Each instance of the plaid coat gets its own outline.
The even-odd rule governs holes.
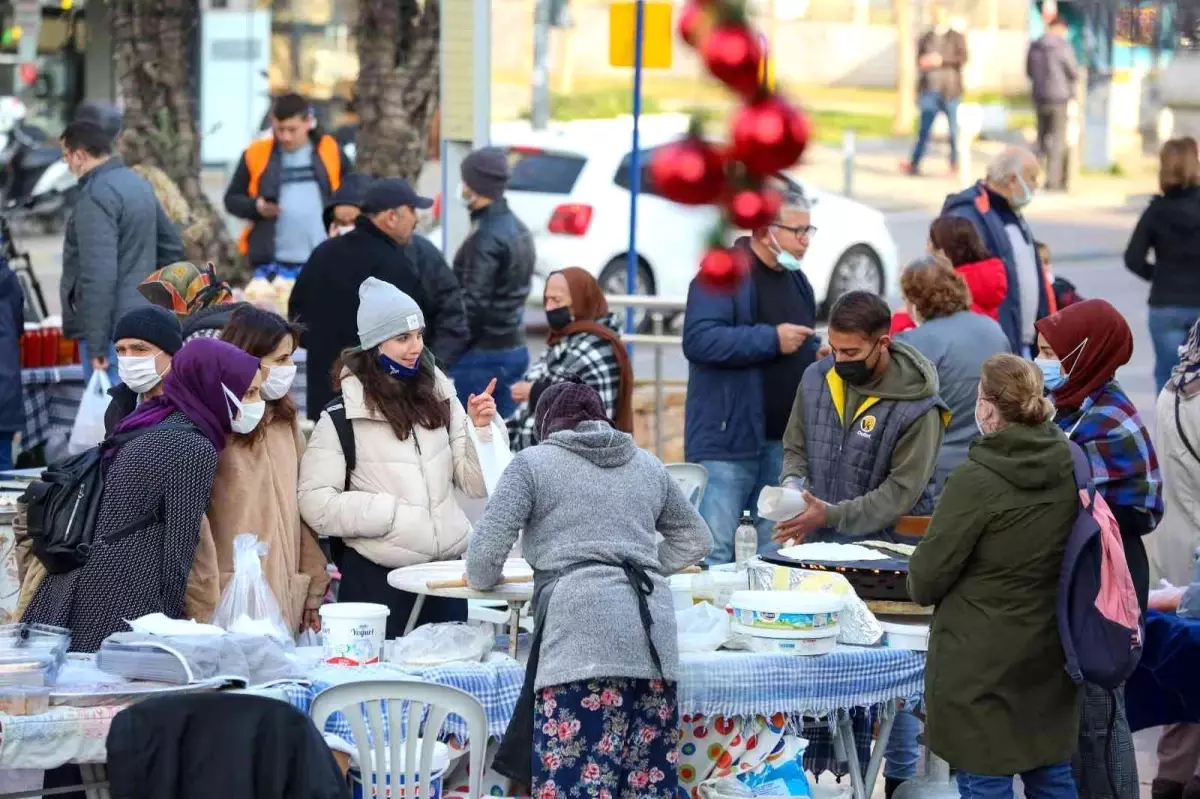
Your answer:
[[[599,393],[610,419],[615,419],[620,385],[620,368],[612,346],[608,341],[589,333],[576,333],[568,336],[548,347],[526,372],[524,380],[532,384],[531,399],[535,400],[547,386],[566,380],[575,374]],[[534,401],[521,404],[507,422],[510,439],[510,448],[514,452],[537,444],[534,432]],[[615,317],[611,313],[595,321],[615,330],[619,330]]]

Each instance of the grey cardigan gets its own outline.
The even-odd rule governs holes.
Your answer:
[[[557,572],[582,561],[597,560],[616,563],[628,560],[654,573],[649,605],[653,619],[652,634],[667,681],[679,678],[674,606],[666,576],[705,559],[711,547],[710,531],[659,460],[635,445],[631,436],[600,422],[584,422],[574,430],[557,432],[538,445],[518,452],[505,470],[470,541],[466,558],[469,585],[477,589],[489,589],[500,581],[502,566],[523,528],[523,554],[536,571]],[[554,585],[546,605],[543,636],[536,688],[602,677],[658,679],[640,620],[635,590],[621,569],[598,565],[571,570]],[[656,545],[656,531],[665,538]]]
[[[184,252],[178,230],[166,215],[148,182],[124,164],[119,157],[113,156],[87,173],[79,182],[77,201],[67,224],[64,245],[60,291],[64,335],[85,340],[90,353],[98,356],[106,354],[117,321],[127,310],[146,303],[136,289],[142,280],[157,268],[182,260]]]
[[[901,333],[897,338],[913,347],[935,365],[939,382],[939,395],[951,411],[952,417],[946,429],[935,471],[936,482],[939,488],[953,469],[966,460],[969,443],[978,435],[975,419],[975,408],[980,374],[983,362],[993,355],[1010,352],[1009,341],[1000,325],[990,318],[968,311],[961,311],[949,316],[927,321],[916,328]]]

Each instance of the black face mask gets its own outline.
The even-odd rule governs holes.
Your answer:
[[[560,307],[546,312],[546,317],[548,325],[553,329],[558,330],[563,328],[572,322],[572,315],[569,307]]]
[[[878,340],[863,359],[848,361],[835,361],[834,368],[836,373],[843,381],[852,386],[860,386],[869,382],[874,376],[873,370],[867,363],[878,344]]]

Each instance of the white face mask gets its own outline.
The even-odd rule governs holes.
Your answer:
[[[162,376],[158,374],[156,367],[156,354],[146,356],[118,356],[118,373],[121,380],[128,388],[139,394],[143,394],[153,388],[161,382]]]
[[[222,387],[230,403],[229,412],[232,432],[245,435],[250,433],[256,428],[263,417],[266,407],[265,401],[260,401],[243,404],[229,388],[223,385]]]
[[[335,237],[343,235],[354,230],[356,226],[352,224],[350,225],[346,225],[336,226],[333,231],[332,236]]]
[[[456,191],[456,195],[460,203],[465,207],[470,208],[474,198],[469,196],[466,193],[466,188],[464,183],[461,180],[458,184]]]
[[[269,367],[268,375],[261,386],[261,396],[267,400],[277,400],[286,396],[293,382],[297,372],[297,367],[293,365]]]

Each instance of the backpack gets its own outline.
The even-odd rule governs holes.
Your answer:
[[[1141,658],[1144,636],[1144,626],[1132,578],[1126,561],[1119,527],[1103,497],[1097,493],[1087,455],[1076,443],[1068,442],[1072,452],[1075,479],[1080,499],[1079,509],[1067,543],[1059,580],[1057,604],[1057,621],[1069,675],[1076,684],[1086,681],[1110,690],[1115,689],[1133,674]]]
[[[99,444],[46,469],[39,480],[32,482],[20,499],[27,504],[27,535],[33,552],[51,575],[69,572],[87,563],[92,546],[94,530],[102,500],[106,468],[104,453],[151,430],[170,429],[195,430],[194,425],[164,424],[121,433],[106,439]],[[110,540],[117,540],[152,522],[161,520],[162,505],[106,537]]]

